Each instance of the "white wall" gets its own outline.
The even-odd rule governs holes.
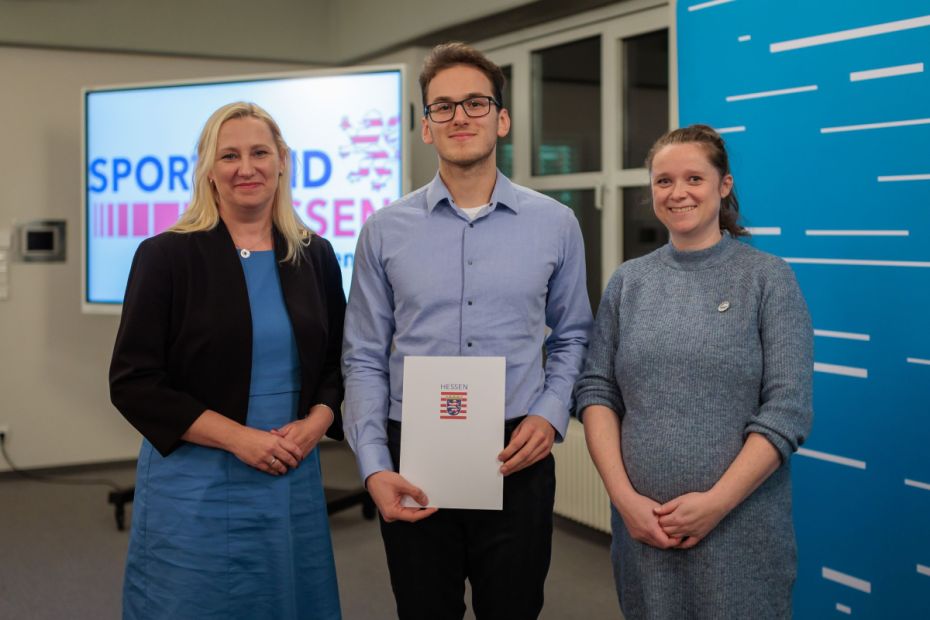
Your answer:
[[[214,1],[160,0],[151,3],[135,0],[41,1],[0,2],[0,42],[5,44],[121,51],[129,50],[192,55],[324,62],[328,55],[330,32],[328,17],[330,0],[264,0],[261,4],[250,0],[218,0]]]
[[[217,57],[269,59],[335,64],[366,56],[435,31],[530,3],[530,0],[471,0],[467,2],[441,2],[418,0],[393,0],[389,2],[370,0],[266,0],[259,4],[251,0],[215,0],[211,1],[165,0],[142,2],[135,0],[95,0],[91,2],[0,0],[0,44],[27,45],[120,51],[129,50]]]
[[[54,51],[0,46],[0,72],[3,96],[0,100],[0,117],[3,121],[3,147],[0,151],[0,228],[10,228],[14,223],[43,218],[67,220],[67,262],[54,264],[12,262],[10,266],[10,300],[0,302],[0,426],[9,425],[7,450],[18,466],[29,468],[135,458],[141,438],[109,403],[107,377],[109,360],[118,323],[118,317],[81,314],[81,234],[81,86],[167,80],[298,69],[295,65],[250,62],[218,61],[136,55]],[[0,462],[0,472],[9,468]]]
[[[532,0],[470,0],[466,2],[441,2],[426,0],[393,0],[389,2],[377,2],[373,0],[333,0],[329,13],[331,31],[334,35],[330,43],[336,58],[345,59],[375,52],[429,33],[528,4],[533,4]]]

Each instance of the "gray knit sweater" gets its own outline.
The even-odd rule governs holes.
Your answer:
[[[692,550],[659,550],[631,539],[614,509],[613,560],[621,606],[628,620],[643,618],[790,618],[791,590],[797,567],[792,521],[789,458],[809,433],[812,417],[812,331],[810,317],[793,273],[786,263],[725,235],[717,245],[702,251],[679,252],[669,244],[644,257],[624,263],[613,276],[601,301],[585,369],[576,386],[578,410],[593,404],[607,405],[622,418],[622,458],[634,489],[661,503],[688,492],[709,490],[738,454],[748,433],[755,432],[767,438],[780,453],[784,464]]]

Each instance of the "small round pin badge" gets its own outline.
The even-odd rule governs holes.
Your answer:
[[[719,304],[717,308],[718,312],[723,312],[727,311],[730,307],[730,302],[728,301],[724,301]]]

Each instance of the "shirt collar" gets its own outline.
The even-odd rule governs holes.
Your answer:
[[[498,206],[506,207],[515,213],[519,213],[519,206],[517,200],[517,195],[513,183],[498,170],[490,201],[492,211]],[[437,171],[434,178],[427,187],[426,196],[428,212],[431,214],[436,207],[444,203],[451,206],[452,197]]]

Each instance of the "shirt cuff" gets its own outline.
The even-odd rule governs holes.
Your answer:
[[[528,411],[528,415],[536,415],[544,418],[552,425],[556,432],[556,442],[560,442],[564,439],[567,429],[569,418],[568,408],[558,399],[550,394],[544,392],[533,404]]]
[[[390,453],[386,445],[382,444],[366,444],[358,447],[357,454],[357,461],[360,473],[363,483],[366,483],[369,476],[380,471],[394,471]]]

